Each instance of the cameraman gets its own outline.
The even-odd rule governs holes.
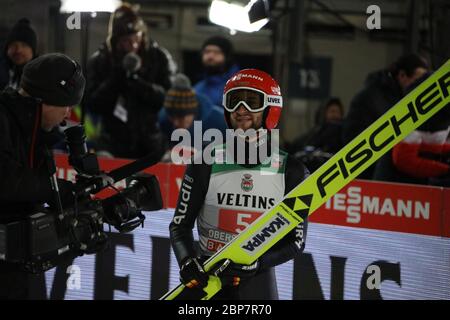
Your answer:
[[[102,128],[98,144],[98,150],[106,151],[115,157],[128,158],[140,158],[151,152],[159,152],[160,158],[164,153],[167,142],[160,130],[157,121],[157,115],[164,102],[165,91],[169,89],[171,84],[170,79],[173,61],[168,52],[154,41],[147,38],[147,28],[143,19],[129,4],[124,4],[111,15],[107,40],[93,55],[88,61],[87,70],[87,85],[85,103],[91,112],[101,117]]]
[[[85,79],[77,62],[62,54],[54,53],[41,56],[31,61],[25,66],[18,91],[8,88],[0,94],[0,223],[7,223],[20,220],[29,215],[45,203],[52,206],[54,197],[51,188],[49,162],[45,154],[58,139],[56,132],[57,126],[70,116],[71,107],[80,102],[84,91]],[[0,260],[0,299],[26,299],[29,293],[27,273],[19,271],[18,266],[12,266]],[[59,188],[63,205],[73,200],[71,183],[64,180],[58,180]]]

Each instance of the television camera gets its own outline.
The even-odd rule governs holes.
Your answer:
[[[82,255],[96,253],[108,246],[108,236],[106,230],[111,230],[111,226],[120,232],[128,232],[133,230],[144,223],[145,217],[142,211],[152,211],[161,209],[163,205],[158,181],[156,176],[136,173],[154,164],[159,160],[155,155],[151,154],[107,173],[100,171],[97,156],[93,153],[88,152],[84,130],[80,124],[69,128],[64,131],[69,152],[69,163],[77,172],[73,193],[73,203],[62,203],[56,177],[56,167],[51,152],[47,149],[47,161],[54,198],[51,206],[44,207],[21,220],[0,225],[0,260],[27,272],[34,273],[44,272],[68,260]],[[113,188],[117,193],[105,199],[98,199],[93,195],[106,188]],[[114,187],[114,183],[126,179],[126,188],[120,191]]]

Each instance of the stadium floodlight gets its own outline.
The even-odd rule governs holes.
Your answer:
[[[248,11],[249,19],[250,23],[253,23],[262,19],[269,18],[270,12],[270,5],[269,0],[253,0],[248,4],[249,8],[249,13]]]
[[[251,33],[259,30],[270,20],[266,18],[250,24],[249,11],[255,1],[250,1],[245,7],[241,4],[234,2],[229,2],[221,0],[213,0],[210,7],[209,12],[209,19],[212,23],[223,26],[233,31],[241,31]]]
[[[120,6],[121,2],[120,0],[61,0],[61,4],[60,11],[62,13],[85,12],[113,12]]]

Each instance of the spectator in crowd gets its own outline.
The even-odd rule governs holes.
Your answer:
[[[307,146],[311,146],[326,152],[333,153],[333,154],[339,151],[343,145],[341,135],[342,137],[342,121],[344,114],[344,108],[339,98],[330,98],[324,106],[320,108],[316,114],[315,125],[309,132],[301,136],[294,141],[289,148],[289,152],[294,153],[303,149]]]
[[[90,111],[102,117],[102,130],[98,143],[98,150],[110,152],[114,157],[133,158],[138,158],[152,152],[162,156],[164,152],[165,139],[158,126],[157,117],[159,111],[163,106],[165,91],[170,88],[171,66],[173,66],[170,55],[154,41],[147,39],[147,29],[143,20],[129,4],[125,3],[111,15],[107,40],[93,55],[88,62],[87,71],[87,89],[85,102]]]
[[[450,187],[450,139],[449,135],[450,129],[450,106],[447,105],[399,143],[385,156],[377,163],[374,178],[378,180],[407,183],[433,185]],[[427,73],[416,81],[408,88],[407,92],[411,91],[431,75]]]
[[[364,88],[352,99],[347,117],[344,121],[343,130],[343,134],[344,144],[348,143],[401,99],[407,87],[428,71],[428,64],[423,58],[416,54],[407,54],[400,57],[390,68],[382,70],[369,74],[366,80]],[[375,165],[373,165],[359,175],[359,178],[368,179],[373,179]]]
[[[28,19],[22,18],[15,24],[6,39],[4,50],[4,53],[0,61],[0,91],[7,87],[10,87],[14,89],[18,89],[22,74],[23,68],[27,62],[31,61],[36,55],[37,37],[33,28],[32,28]]]
[[[216,105],[221,106],[222,102],[223,90],[228,79],[240,69],[238,67],[234,62],[232,43],[226,38],[219,36],[214,36],[205,41],[202,47],[202,61],[204,72],[204,79],[197,83],[194,87],[197,93],[205,95]]]
[[[171,140],[172,132],[177,129],[187,129],[191,137],[191,146],[192,148],[194,139],[199,138],[194,136],[194,121],[201,121],[202,135],[205,131],[212,128],[220,130],[225,138],[225,131],[227,127],[224,118],[223,108],[213,105],[209,98],[201,94],[196,93],[191,86],[190,80],[183,74],[177,74],[174,78],[172,87],[167,93],[165,98],[164,107],[159,114],[159,123],[163,132],[169,140]],[[171,148],[178,144],[178,141],[170,141],[169,146]],[[188,152],[193,154],[193,149]]]

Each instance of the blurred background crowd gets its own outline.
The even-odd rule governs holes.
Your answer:
[[[49,52],[62,52],[80,61],[88,81],[82,103],[72,111],[72,121],[84,123],[90,147],[102,156],[135,159],[152,152],[159,153],[162,161],[170,161],[170,150],[177,144],[170,139],[174,129],[183,128],[193,132],[194,121],[201,121],[203,132],[209,128],[226,129],[222,105],[222,94],[225,83],[236,71],[248,67],[261,69],[273,75],[281,84],[284,103],[281,131],[282,146],[304,162],[312,172],[365,129],[450,57],[449,21],[450,5],[447,1],[434,0],[422,1],[410,0],[378,1],[381,28],[371,30],[367,23],[370,1],[356,0],[252,1],[258,19],[268,19],[261,29],[250,33],[239,31],[238,27],[218,25],[211,22],[212,6],[215,1],[200,0],[172,1],[132,1],[126,4],[115,1],[99,1],[105,8],[89,9],[88,1],[72,1],[76,7],[69,8],[71,1],[43,0],[2,0],[2,16],[0,22],[0,90],[8,87],[17,88],[24,65],[41,54]],[[363,179],[449,186],[450,180],[450,108],[446,107],[359,176]],[[239,17],[228,17],[222,11],[222,18],[235,23]]]

